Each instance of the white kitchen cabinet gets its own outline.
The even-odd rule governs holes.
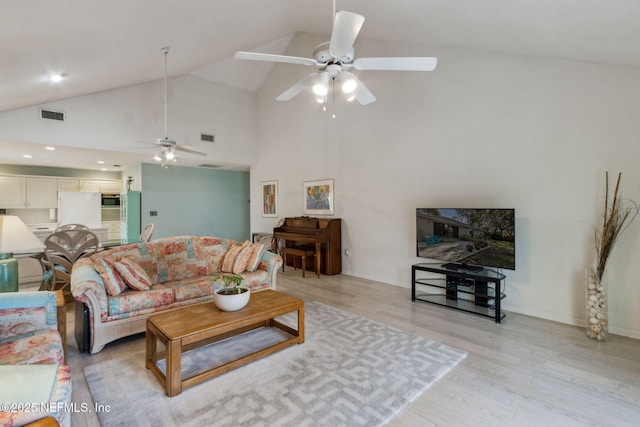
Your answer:
[[[27,196],[27,208],[57,208],[57,180],[50,178],[26,178]]]
[[[41,264],[39,260],[35,258],[29,257],[18,257],[18,278],[19,286],[27,284],[37,284],[38,288],[32,290],[36,290],[38,289],[43,277],[43,269]]]
[[[100,243],[101,244],[102,244],[108,241],[108,228],[100,227],[102,228],[92,228],[91,231],[97,236]]]
[[[80,191],[83,192],[100,192],[100,181],[96,180],[80,180]]]
[[[0,209],[21,208],[25,208],[27,200],[26,197],[27,192],[26,187],[26,180],[24,177],[0,176]]]
[[[54,232],[55,226],[55,224],[52,228],[44,229],[32,229],[32,231],[43,243],[47,237]]]
[[[120,181],[100,181],[100,192],[104,194],[120,194],[122,190],[122,182]]]
[[[120,242],[121,238],[121,225],[120,221],[102,221],[102,227],[107,228],[108,238],[107,240],[113,242]]]
[[[80,191],[85,192],[99,192],[105,194],[117,194],[121,193],[122,185],[121,181],[90,180],[80,180]]]
[[[57,178],[57,185],[58,191],[63,192],[76,192],[80,191],[80,181],[79,179]]]
[[[57,207],[57,180],[53,178],[38,178],[11,176],[0,176],[0,208],[4,209],[11,208],[53,208]]]

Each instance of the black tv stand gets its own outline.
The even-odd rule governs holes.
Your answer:
[[[503,282],[507,276],[491,268],[484,268],[478,271],[467,270],[456,267],[446,268],[448,264],[432,263],[419,263],[412,266],[412,277],[411,290],[413,302],[419,301],[443,306],[476,314],[494,319],[495,323],[500,323],[506,314],[501,310],[501,302],[506,296],[503,290]]]
[[[483,270],[484,268],[481,266],[472,265],[464,263],[445,263],[447,264],[442,264],[442,268],[448,269],[461,270],[465,270],[474,272],[478,272]]]

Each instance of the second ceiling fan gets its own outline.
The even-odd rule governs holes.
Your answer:
[[[176,155],[175,151],[179,151],[201,156],[206,156],[207,154],[199,151],[193,150],[191,146],[178,144],[176,141],[169,139],[167,130],[168,126],[167,113],[168,108],[167,97],[167,58],[169,50],[169,47],[165,47],[161,49],[164,55],[164,138],[157,139],[155,143],[156,149],[155,160],[160,162],[164,165],[167,161],[176,161]]]
[[[326,102],[330,87],[339,84],[346,99],[350,101],[355,99],[362,105],[366,105],[376,101],[375,97],[357,77],[349,70],[410,71],[434,71],[438,59],[434,57],[383,57],[355,58],[354,42],[364,22],[364,17],[355,13],[344,11],[335,12],[332,32],[330,41],[320,44],[314,49],[313,58],[308,58],[271,54],[239,51],[235,55],[235,59],[287,63],[316,67],[317,71],[310,74],[275,98],[280,101],[288,101],[306,89],[311,87],[319,102]]]

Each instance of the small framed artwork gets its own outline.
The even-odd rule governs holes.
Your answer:
[[[278,217],[277,206],[277,181],[266,181],[261,183],[262,191],[262,217]]]
[[[334,179],[326,179],[328,180],[308,181],[304,182],[303,194],[304,198],[304,214],[334,215]]]

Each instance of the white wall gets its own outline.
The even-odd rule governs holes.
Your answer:
[[[321,110],[306,92],[288,102],[277,102],[273,98],[312,71],[305,67],[277,64],[258,95],[258,159],[251,171],[251,231],[269,231],[278,219],[260,217],[260,181],[279,180],[279,216],[302,215],[302,181],[335,178],[336,216],[343,219],[343,249],[351,248],[351,257],[343,256],[343,273],[409,287],[411,264],[421,261],[415,255],[415,207],[500,207],[517,209],[517,271],[507,271],[507,297],[503,303],[506,310],[584,326],[584,268],[594,261],[593,240],[594,226],[600,223],[605,171],[623,172],[622,194],[640,200],[640,170],[637,166],[640,130],[640,70],[603,65],[424,46],[357,41],[357,56],[438,56],[438,68],[432,73],[396,72],[359,72],[360,78],[379,100],[368,107],[336,101],[336,119]],[[640,262],[640,220],[621,238],[608,267],[610,283],[610,332],[640,338]],[[286,54],[307,57],[322,38],[302,33],[293,40]]]
[[[163,81],[142,84],[0,113],[0,140],[7,140],[118,151],[133,150],[138,154],[144,142],[154,143],[156,139],[164,137],[164,96]],[[255,161],[256,143],[256,117],[255,96],[250,93],[203,80],[192,75],[168,79],[168,137],[184,144],[196,144],[200,142],[200,133],[215,134],[216,143],[209,148],[209,158],[216,162],[251,164]],[[66,112],[64,124],[39,119],[40,107]],[[136,171],[129,171],[129,175],[136,175]]]

